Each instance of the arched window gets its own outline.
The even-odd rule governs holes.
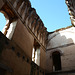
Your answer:
[[[61,70],[61,57],[59,52],[57,51],[56,51],[52,53],[53,65],[53,70],[56,71]]]

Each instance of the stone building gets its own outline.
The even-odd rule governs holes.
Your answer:
[[[72,26],[68,27],[63,29],[63,28],[53,32],[47,32],[47,28],[44,25],[42,21],[36,12],[36,10],[35,9],[31,7],[31,4],[29,0],[0,0],[0,12],[3,13],[6,19],[6,24],[4,27],[2,32],[0,32],[0,75],[46,75],[44,74],[49,75],[65,75],[65,73],[67,73],[66,75],[74,75],[75,65],[74,57],[75,51],[74,52],[75,43],[75,39],[74,41],[75,35],[75,30],[74,25],[75,25],[74,21],[75,13],[75,8],[74,4],[75,4],[74,0],[66,0],[66,3],[68,7],[69,13],[70,11],[71,18]],[[60,39],[64,39],[64,41],[62,40]]]
[[[46,65],[46,71],[47,75],[75,75],[75,0],[67,0],[65,1],[68,7],[68,9],[72,25],[68,27],[59,29],[53,32],[48,32],[48,41],[46,51],[46,59],[47,57],[46,62],[47,60]]]
[[[74,26],[70,26],[68,27],[57,30],[52,33],[49,33],[48,36],[48,42],[46,52],[46,56],[47,60],[46,58],[47,63],[46,61],[47,68],[46,66],[47,73],[53,72],[52,75],[65,75],[66,72],[66,75],[74,75],[75,73],[74,69],[75,71],[75,34],[74,36],[75,32],[75,27]]]
[[[46,39],[47,31],[45,26],[44,28],[44,25],[42,21],[38,15],[37,14],[35,9],[31,7],[30,1],[26,0],[0,0],[0,12],[2,12],[3,13],[5,17],[7,22],[6,23],[5,27],[4,27],[2,32],[0,32],[0,75],[44,75],[45,73],[45,67],[46,65],[45,66],[46,58],[46,41],[47,37]]]

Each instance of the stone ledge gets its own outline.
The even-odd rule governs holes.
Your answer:
[[[64,74],[68,74],[75,73],[75,70],[70,70],[66,71],[57,71],[45,74],[48,75],[56,75],[60,74],[60,75]]]

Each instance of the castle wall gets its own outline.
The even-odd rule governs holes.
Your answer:
[[[41,62],[40,66],[39,66],[33,62],[32,63],[32,59],[33,58],[29,57],[29,54],[28,56],[24,50],[21,50],[23,49],[16,44],[16,43],[9,40],[0,32],[0,43],[1,41],[0,46],[0,67],[1,67],[5,70],[7,71],[5,72],[7,75],[11,74],[9,75],[13,74],[11,75],[18,75],[16,74],[21,75],[30,75],[31,74],[32,75],[34,72],[35,74],[36,75],[40,74],[38,75],[43,75],[46,73],[44,72],[45,66],[45,54],[43,57],[43,54],[40,54],[41,59],[40,57],[40,64]],[[44,53],[46,53],[42,51],[42,48],[39,49]]]
[[[53,66],[52,68],[53,62],[52,53],[56,51],[60,53],[61,57],[60,55],[61,59],[61,67],[62,67],[61,71],[71,70],[75,69],[75,65],[74,67],[75,63],[75,62],[74,58],[75,60],[74,54],[75,56],[75,38],[74,40],[75,34],[74,36],[75,32],[75,28],[73,27],[60,31],[52,33],[54,34],[49,34],[48,39],[49,41],[47,45],[47,49],[46,56],[47,60],[45,61],[47,61],[47,65],[46,68],[48,72],[51,72],[53,70]]]
[[[13,52],[12,49],[6,49],[6,50],[2,52],[2,57],[3,59],[0,63],[1,63],[8,66],[9,68],[10,66],[12,70],[11,74],[15,75],[19,74],[17,75],[22,75],[27,74],[25,75],[30,75],[31,71],[31,66],[28,62],[26,58],[27,58],[26,56],[24,60],[23,57],[23,53],[21,53],[21,52],[17,50],[15,51],[20,53],[19,57],[18,54],[18,53]],[[26,61],[25,62],[25,60],[26,60]]]
[[[0,0],[0,3],[2,3],[0,7],[0,10],[5,16],[7,19],[6,15],[8,16],[8,20],[9,20],[8,24],[5,25],[4,33],[2,34],[0,31],[0,67],[2,71],[3,69],[2,73],[5,73],[7,75],[34,75],[32,74],[37,75],[45,75],[45,70],[46,66],[45,68],[46,56],[46,51],[45,49],[46,45],[45,41],[46,43],[46,36],[47,34],[46,27],[44,27],[43,23],[40,18],[37,14],[34,8],[31,8],[31,5],[29,1],[19,0]],[[38,66],[38,64],[33,62],[32,59],[32,52],[35,42],[36,41],[40,47],[40,58],[39,58],[40,63]],[[14,27],[14,23],[12,22],[16,22]],[[36,45],[37,47],[37,44]]]
[[[20,46],[18,47],[21,47],[22,51],[23,49],[25,53],[30,57],[32,57],[32,52],[34,41],[34,37],[28,32],[26,28],[19,19],[18,20],[14,34],[12,38],[13,41],[18,45]]]
[[[1,48],[0,49],[0,68],[2,64],[2,68],[6,70],[6,74],[9,75],[9,74],[12,75],[10,74],[14,75],[18,75],[16,74],[21,75],[26,75],[24,74],[29,75],[30,75],[31,71],[31,58],[28,57],[30,56],[27,56],[23,50],[17,45],[13,42],[12,42],[5,37],[4,36],[0,31],[0,37],[1,35],[0,40],[0,42],[3,42],[1,43],[0,44],[0,48],[1,46],[3,47]]]

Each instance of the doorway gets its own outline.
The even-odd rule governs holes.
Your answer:
[[[61,57],[59,52],[57,51],[52,53],[53,65],[53,70],[56,71],[61,70]]]

